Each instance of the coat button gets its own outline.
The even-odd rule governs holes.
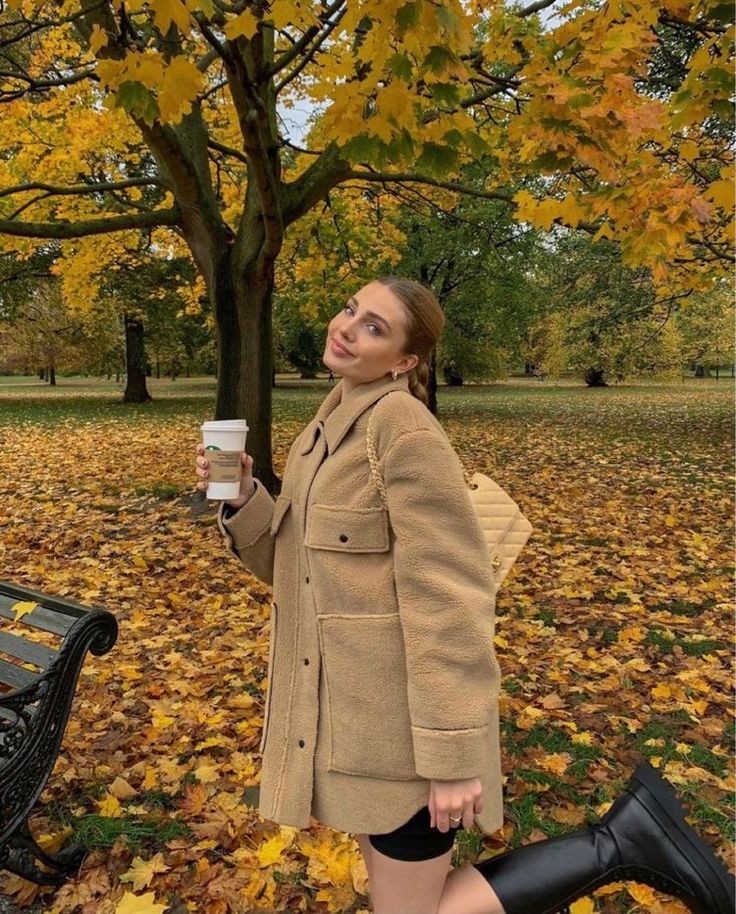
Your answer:
[[[302,739],[299,740],[299,745],[300,747],[304,747],[305,745],[305,741]]]
[[[339,538],[341,542],[346,542],[348,541],[348,537],[347,535],[343,533],[344,534],[340,534]]]
[[[305,665],[309,665],[310,661],[309,662],[309,658],[304,658],[304,661],[303,661]]]
[[[305,583],[309,584],[310,580],[309,576],[306,576],[305,579]]]

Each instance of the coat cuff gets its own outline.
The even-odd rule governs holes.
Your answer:
[[[416,774],[421,777],[437,780],[455,780],[479,777],[485,766],[492,739],[490,725],[469,729],[429,729],[412,725],[412,733]]]
[[[254,479],[255,487],[254,493],[246,503],[228,518],[224,516],[225,501],[221,502],[217,514],[217,524],[221,533],[232,547],[237,550],[247,548],[255,542],[269,529],[273,513],[274,501],[265,487],[258,479]]]

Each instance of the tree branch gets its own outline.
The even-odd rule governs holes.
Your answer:
[[[312,59],[324,42],[334,30],[347,11],[347,8],[340,11],[334,22],[329,22],[328,25],[321,34],[317,35],[313,45],[295,68],[276,85],[275,89],[277,96],[284,87],[294,80],[297,76]],[[330,9],[330,13],[343,4],[344,0],[337,0]],[[283,62],[281,59],[277,67],[271,69],[274,73],[279,72],[282,68]],[[293,59],[295,49],[298,45],[294,48],[289,50],[288,55]]]
[[[182,216],[177,208],[138,214],[129,214],[113,217],[84,220],[73,222],[29,223],[0,219],[0,234],[20,237],[66,239],[114,232],[123,230],[152,228],[160,226],[180,226]]]
[[[98,81],[98,77],[91,68],[58,79],[37,79],[20,72],[6,71],[0,71],[0,78],[8,80],[17,80],[28,84],[25,88],[14,91],[0,89],[0,101],[9,100],[22,96],[25,92],[32,92],[44,89],[66,86],[76,83],[88,78]]]
[[[246,155],[240,151],[234,148],[221,143],[209,137],[207,143],[208,147],[216,150],[224,154],[235,158],[248,165],[248,159]]]
[[[531,3],[528,7],[524,8],[517,12],[518,17],[523,18],[547,8],[553,5],[557,0],[536,0],[536,2]]]
[[[445,189],[483,198],[500,200],[513,204],[512,195],[501,191],[485,191],[467,187],[453,182],[446,182],[424,176],[409,174],[395,174],[367,171],[361,171],[353,169],[347,173],[346,177],[379,182],[383,183],[390,182],[414,182],[428,184]]]
[[[17,193],[33,190],[39,190],[46,191],[48,195],[71,195],[119,190],[135,186],[162,186],[160,180],[156,178],[132,178],[123,181],[92,184],[71,185],[67,187],[57,186],[39,182],[32,182],[18,185],[8,188],[0,188],[0,198]]]

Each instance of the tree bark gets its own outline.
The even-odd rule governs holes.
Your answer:
[[[142,320],[130,314],[124,314],[126,346],[126,365],[127,369],[126,386],[123,397],[123,403],[142,403],[153,400],[147,390],[145,368],[146,364],[144,338],[144,328]]]
[[[280,481],[273,471],[271,437],[272,425],[273,345],[272,313],[273,279],[272,271],[259,269],[257,263],[250,265],[243,271],[236,269],[229,245],[220,259],[212,295],[217,316],[218,360],[215,420],[238,418],[247,420],[248,428],[246,450],[254,459],[253,473],[275,497],[280,490]],[[241,276],[236,282],[233,274]]]
[[[590,368],[585,371],[584,376],[585,383],[589,387],[607,387],[608,385],[603,376],[604,374],[604,369],[596,368]]]
[[[437,389],[436,358],[436,348],[433,348],[430,354],[429,365],[429,370],[427,386],[428,404],[428,408],[434,416],[438,418]]]

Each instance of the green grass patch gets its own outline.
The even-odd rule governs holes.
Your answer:
[[[90,850],[110,847],[123,835],[131,849],[136,850],[143,844],[153,847],[161,847],[177,836],[193,836],[193,832],[183,823],[172,819],[161,822],[147,822],[137,817],[124,816],[116,818],[111,818],[93,814],[74,819],[70,823],[74,831],[73,840]]]
[[[515,741],[518,748],[523,749],[529,747],[539,746],[549,753],[569,753],[573,758],[568,770],[573,776],[582,777],[587,773],[587,766],[589,762],[602,755],[602,751],[594,746],[572,742],[567,733],[561,728],[538,724],[520,736],[516,734]]]
[[[736,841],[736,827],[733,809],[720,809],[713,806],[702,797],[702,785],[688,783],[681,785],[677,785],[677,793],[687,807],[688,815],[697,830],[698,823],[715,825],[724,837],[732,843]]]
[[[677,751],[677,744],[686,745],[680,737],[680,731],[693,725],[685,712],[679,712],[676,719],[662,717],[651,721],[636,735],[635,744],[638,751],[647,758],[658,757],[662,759],[661,768],[672,760],[683,762],[703,768],[718,777],[726,777],[728,770],[728,758],[714,753],[703,745],[687,743],[687,751]]]
[[[484,834],[475,826],[471,829],[461,829],[456,832],[455,844],[453,850],[452,865],[457,866],[461,865],[467,860],[475,860],[481,852],[484,846]]]
[[[172,483],[160,482],[149,486],[139,486],[134,489],[135,494],[139,496],[152,496],[161,500],[169,500],[191,490],[187,487],[183,487]]]
[[[543,622],[545,626],[553,626],[555,623],[555,609],[552,607],[540,607],[537,613],[537,617]]]
[[[145,790],[140,792],[140,803],[156,809],[165,810],[173,810],[176,806],[175,800],[171,795],[159,790],[154,790]]]
[[[724,650],[728,647],[724,642],[714,639],[684,638],[674,635],[663,629],[653,627],[648,630],[644,643],[648,645],[656,646],[664,653],[671,653],[676,645],[680,647],[685,654],[692,656],[701,656],[711,653],[716,650]]]
[[[502,679],[501,687],[508,695],[520,695],[523,691],[523,685],[515,676],[509,676]]]
[[[574,829],[552,820],[544,819],[538,804],[539,795],[536,791],[531,791],[506,804],[509,815],[515,826],[515,830],[509,841],[510,846],[515,848],[522,844],[532,831],[536,828],[540,829],[548,838],[568,833]]]
[[[528,783],[545,783],[549,785],[548,790],[563,796],[573,804],[583,806],[586,802],[586,797],[573,785],[551,772],[539,769],[519,767],[514,772],[516,776]]]

